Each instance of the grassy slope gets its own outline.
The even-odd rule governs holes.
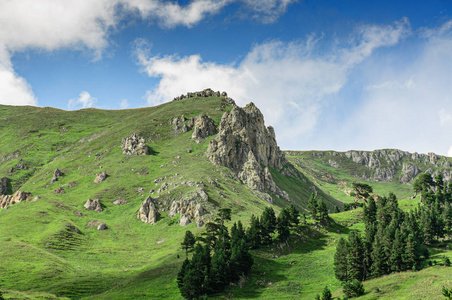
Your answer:
[[[235,220],[248,220],[251,213],[259,214],[268,203],[256,197],[244,186],[234,180],[227,168],[213,166],[204,156],[209,141],[199,144],[190,141],[191,132],[177,136],[171,134],[170,118],[184,114],[187,118],[205,112],[218,124],[223,113],[230,108],[219,98],[194,99],[168,103],[158,107],[120,111],[107,111],[92,109],[70,112],[49,108],[0,106],[0,177],[11,178],[13,192],[19,188],[42,198],[36,202],[20,203],[0,212],[0,251],[9,257],[0,263],[1,287],[10,290],[19,290],[31,293],[44,291],[56,295],[77,299],[91,296],[97,299],[180,298],[175,279],[184,254],[179,245],[186,230],[192,230],[195,234],[203,230],[192,224],[181,228],[177,223],[177,216],[169,220],[165,211],[154,227],[141,222],[135,217],[140,205],[151,189],[157,190],[163,181],[172,184],[171,194],[166,192],[160,195],[162,200],[170,200],[193,189],[185,185],[173,185],[182,181],[194,181],[201,184],[209,196],[209,209],[213,211],[215,206],[232,207]],[[152,155],[136,157],[123,156],[120,147],[121,138],[130,136],[134,132],[145,137]],[[308,194],[309,185],[301,180],[294,181],[273,171],[278,183],[290,182],[298,187],[287,190],[299,208],[303,208],[305,199],[297,193]],[[83,205],[88,198],[100,198],[105,212],[99,213],[85,210]],[[84,227],[91,219],[106,222],[109,230],[101,231]],[[108,179],[100,184],[92,183],[97,172],[107,170]],[[56,183],[50,184],[54,168],[60,168],[65,173]],[[120,198],[127,200],[127,205],[117,206],[111,203]],[[207,183],[210,178],[217,180],[221,188],[215,188]],[[53,189],[64,187],[66,194],[54,194]],[[15,167],[21,160],[28,169],[22,170]],[[281,199],[275,203],[283,207],[287,201]],[[161,183],[153,183],[156,178],[165,178]],[[82,212],[82,218],[75,215],[75,211]],[[79,228],[81,234],[74,233],[73,228]],[[6,297],[13,297],[11,292],[6,292]],[[219,197],[218,189],[226,198]],[[15,172],[8,173],[12,166]],[[138,192],[141,187],[145,192]],[[334,202],[333,198],[324,196]]]

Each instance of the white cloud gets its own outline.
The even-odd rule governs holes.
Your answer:
[[[290,4],[295,2],[298,0],[242,0],[246,5],[248,9],[250,9],[252,16],[252,18],[260,21],[264,23],[271,23],[277,20],[281,15],[285,13],[287,9]]]
[[[348,75],[352,68],[360,63],[376,49],[385,46],[391,46],[409,32],[407,21],[402,21],[390,26],[376,27],[363,27],[360,31],[361,40],[355,40],[352,45],[348,44],[341,48],[322,56],[315,53],[317,40],[311,35],[302,42],[284,43],[276,40],[255,46],[239,64],[222,65],[211,62],[203,62],[199,54],[185,57],[169,56],[151,56],[144,50],[138,50],[138,59],[144,70],[149,76],[160,78],[158,87],[148,92],[147,96],[149,105],[154,105],[170,100],[175,96],[191,91],[203,89],[209,87],[215,90],[224,90],[241,105],[253,100],[264,113],[268,123],[275,126],[280,143],[285,147],[297,147],[299,137],[311,134],[318,121],[319,116],[332,99],[347,83]]]
[[[121,109],[125,109],[129,108],[130,105],[128,99],[122,99],[120,103],[120,107]]]
[[[13,105],[37,105],[37,101],[31,89],[31,87],[26,81],[26,80],[14,73],[14,71],[8,68],[0,69],[0,104]]]
[[[15,52],[30,49],[38,49],[49,51],[65,48],[80,50],[87,49],[94,52],[94,59],[100,59],[104,50],[108,45],[108,36],[122,18],[130,11],[138,12],[141,17],[158,23],[167,27],[172,27],[180,25],[190,27],[196,24],[209,15],[218,14],[222,8],[236,0],[195,0],[184,6],[172,1],[148,0],[92,0],[88,1],[72,0],[0,0],[0,72],[3,79],[3,89],[0,89],[0,103],[37,105],[37,101],[28,83],[14,72],[10,59]],[[266,0],[265,5],[261,6],[262,13],[270,15],[277,11],[278,17],[292,0]],[[255,9],[260,6],[249,4]],[[243,0],[247,3],[254,2],[250,0]]]
[[[452,146],[450,146],[448,150],[447,155],[448,157],[452,157]]]
[[[97,102],[97,99],[92,97],[88,92],[84,91],[82,91],[77,99],[70,99],[68,102],[68,108],[71,110],[88,108],[93,107],[94,103]]]

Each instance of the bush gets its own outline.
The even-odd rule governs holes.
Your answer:
[[[450,260],[449,258],[444,256],[443,258],[443,262],[444,266],[445,266],[449,267],[451,264]]]
[[[349,298],[358,297],[364,294],[364,288],[363,283],[355,279],[351,281],[349,281],[344,283],[343,290],[344,294]]]

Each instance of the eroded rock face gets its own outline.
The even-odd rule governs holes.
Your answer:
[[[179,117],[175,117],[170,120],[170,123],[172,126],[171,134],[176,135],[188,132],[192,128],[189,126],[190,125],[185,123],[186,119],[184,115],[183,115]]]
[[[4,195],[6,194],[8,190],[8,186],[9,180],[8,178],[1,178],[0,181],[0,195]]]
[[[262,192],[269,191],[275,191],[279,194],[283,194],[275,184],[267,167],[271,167],[280,170],[287,161],[277,145],[274,131],[272,127],[265,127],[263,115],[252,102],[243,109],[235,105],[231,111],[224,114],[221,120],[217,137],[210,142],[206,153],[211,162],[216,165],[226,166],[235,172],[241,180],[245,182],[251,189]]]
[[[403,163],[402,170],[402,175],[400,178],[401,181],[405,184],[406,184],[413,179],[420,173],[419,169],[415,164],[411,163]]]
[[[98,199],[88,199],[84,205],[84,207],[88,210],[99,212],[102,212],[103,210],[101,206],[100,200]]]
[[[203,189],[199,188],[193,192],[189,193],[182,199],[178,201],[173,201],[171,205],[170,212],[168,217],[173,217],[178,214],[180,214],[180,218],[179,223],[181,226],[185,226],[194,221],[196,222],[199,227],[202,226],[203,222],[201,217],[207,213],[207,212],[204,208],[200,202],[208,202],[208,196]]]
[[[149,154],[148,146],[146,145],[145,140],[144,138],[137,135],[137,134],[133,133],[130,137],[126,138],[123,138],[121,142],[122,153],[126,155],[145,155]]]
[[[216,129],[213,120],[210,118],[205,114],[202,114],[194,118],[193,123],[194,123],[193,128],[192,139],[198,143],[210,136],[215,134],[216,133]]]
[[[143,203],[142,203],[137,215],[137,218],[141,220],[141,221],[152,225],[156,223],[157,219],[157,211],[155,203],[153,198],[149,196],[145,199]]]
[[[106,171],[104,171],[96,175],[96,178],[94,179],[94,183],[100,183],[104,181],[107,177]]]
[[[32,197],[31,193],[24,192],[19,190],[20,191],[18,191],[12,195],[0,195],[0,207],[2,208],[6,208],[11,205],[24,201],[28,202]]]

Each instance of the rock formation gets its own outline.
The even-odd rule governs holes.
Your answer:
[[[106,171],[104,171],[98,174],[96,174],[96,178],[94,179],[94,183],[100,183],[104,181],[107,177]]]
[[[0,208],[6,208],[11,205],[24,201],[28,202],[32,197],[31,193],[24,192],[19,190],[20,191],[18,191],[12,195],[0,195]]]
[[[100,231],[108,229],[107,225],[103,222],[96,220],[90,220],[85,226],[86,229],[96,229]]]
[[[202,114],[194,118],[193,123],[194,123],[193,128],[192,138],[195,142],[199,143],[204,139],[216,133],[216,129],[213,120],[210,118],[205,114]]]
[[[203,224],[202,216],[206,214],[207,212],[202,205],[201,202],[208,202],[208,196],[203,189],[200,188],[188,194],[182,199],[178,201],[173,201],[171,205],[170,212],[168,217],[173,217],[178,214],[180,214],[180,218],[179,223],[181,226],[185,226],[194,221],[195,221],[200,228]]]
[[[101,206],[100,200],[98,199],[88,199],[84,205],[84,207],[88,210],[99,212],[102,212],[103,210]]]
[[[137,135],[137,134],[133,133],[130,137],[127,138],[123,138],[121,142],[122,153],[126,155],[145,155],[149,154],[148,146],[146,145],[145,140],[144,138]]]
[[[152,225],[156,223],[157,219],[157,211],[155,203],[153,198],[149,196],[145,199],[143,203],[142,203],[137,215],[137,218],[144,222]]]
[[[226,166],[235,172],[239,179],[245,182],[252,189],[261,192],[265,192],[269,191],[283,195],[283,193],[275,184],[269,170],[270,167],[280,171],[287,161],[277,145],[274,131],[272,127],[265,127],[263,115],[252,102],[243,109],[235,105],[231,111],[224,114],[219,125],[219,132],[215,139],[211,140],[206,153],[211,162],[216,165]]]
[[[209,88],[205,89],[205,90],[197,92],[189,92],[185,95],[183,94],[179,96],[174,98],[173,101],[177,101],[182,100],[188,98],[196,98],[215,97],[219,97],[223,98],[231,104],[234,103],[232,99],[228,97],[227,93],[224,91],[220,93],[219,91],[216,92]]]

